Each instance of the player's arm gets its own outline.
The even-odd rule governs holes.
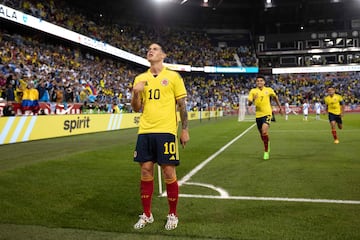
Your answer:
[[[251,106],[255,100],[256,97],[253,95],[255,95],[251,89],[248,96],[248,106]]]
[[[131,104],[132,108],[135,112],[139,112],[142,108],[142,104],[141,93],[144,89],[144,88],[146,81],[142,81],[137,83],[136,83],[134,87],[133,86],[132,95]]]
[[[341,111],[340,116],[343,117],[344,116],[345,104],[343,100],[341,101],[340,102],[340,107]]]
[[[181,129],[180,142],[184,148],[189,139],[190,139],[188,129],[188,114],[186,108],[186,103],[185,98],[182,98],[177,100],[177,104],[180,115],[181,123]]]
[[[324,102],[325,106],[324,104],[324,109],[325,113],[328,113],[328,103],[326,98],[325,98]]]

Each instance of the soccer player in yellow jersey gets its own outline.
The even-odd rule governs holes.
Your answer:
[[[179,191],[175,167],[179,164],[177,135],[178,127],[177,110],[180,112],[181,128],[180,142],[184,148],[189,139],[188,126],[188,119],[185,100],[187,94],[183,80],[177,72],[167,69],[163,64],[166,55],[159,43],[154,43],[149,46],[147,54],[147,59],[150,63],[150,68],[145,72],[137,76],[134,81],[133,86],[131,105],[134,111],[138,112],[142,112],[140,119],[137,142],[134,154],[134,161],[139,162],[141,169],[140,194],[143,211],[134,227],[136,229],[141,229],[154,220],[151,210],[152,197],[154,189],[154,166],[156,162],[161,167],[166,185],[169,210],[165,227],[166,230],[171,230],[176,228],[178,223],[177,206]]]
[[[333,86],[329,86],[327,90],[328,94],[324,99],[326,107],[328,114],[328,118],[330,123],[332,134],[334,139],[334,143],[337,144],[339,143],[339,140],[337,136],[336,127],[336,123],[338,127],[338,128],[342,130],[342,119],[344,112],[344,102],[342,96],[339,95],[335,93],[335,89]]]
[[[281,105],[276,94],[272,88],[265,86],[265,78],[262,76],[257,76],[256,81],[256,88],[251,89],[248,96],[248,105],[250,106],[254,103],[256,110],[256,119],[257,127],[259,131],[261,138],[264,144],[264,153],[263,160],[269,160],[270,146],[269,136],[268,132],[272,116],[271,98],[274,99],[279,109],[279,111],[282,115]]]

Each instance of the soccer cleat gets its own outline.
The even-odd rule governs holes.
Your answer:
[[[150,217],[147,217],[145,213],[144,213],[140,215],[139,214],[139,218],[138,222],[134,225],[134,229],[140,229],[144,228],[147,224],[155,222],[154,221],[154,219],[152,214],[151,213]]]
[[[264,152],[263,160],[264,158],[264,160],[268,160],[269,158],[269,152]]]
[[[174,214],[172,213],[167,216],[167,221],[165,225],[165,229],[168,230],[172,230],[176,228],[177,228],[178,221],[178,217]]]
[[[334,142],[334,144],[339,144],[339,140],[337,139],[335,139]]]

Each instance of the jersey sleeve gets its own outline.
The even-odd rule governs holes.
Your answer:
[[[133,84],[134,87],[138,82],[147,81],[147,77],[146,77],[147,75],[145,71],[144,73],[142,73],[135,77]]]
[[[253,101],[253,99],[254,91],[255,90],[251,89],[248,96],[248,101],[254,102]]]
[[[339,103],[340,105],[344,105],[344,101],[342,96],[340,94],[339,97]]]
[[[175,72],[175,74],[174,72],[176,81],[175,88],[175,96],[176,100],[183,98],[187,96],[187,93],[184,82],[182,78],[179,73]]]
[[[269,88],[269,90],[270,94],[268,94],[272,97],[276,97],[277,95],[273,89],[271,88]]]

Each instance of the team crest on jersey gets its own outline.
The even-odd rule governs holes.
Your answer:
[[[167,86],[169,83],[170,82],[166,79],[163,79],[161,82],[162,87],[163,86]]]

